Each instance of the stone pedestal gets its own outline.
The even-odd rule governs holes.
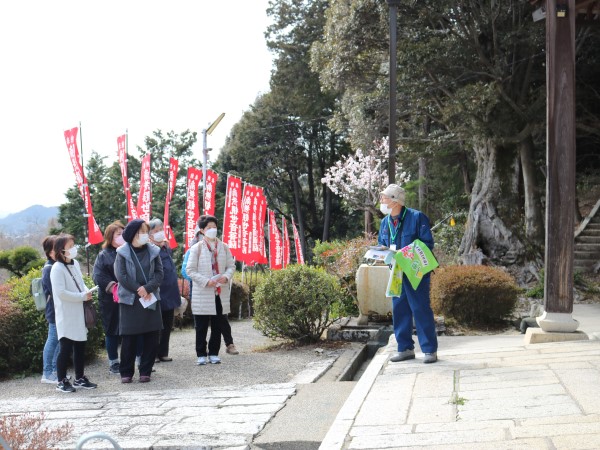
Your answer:
[[[366,325],[368,322],[368,316],[375,313],[382,316],[391,315],[392,309],[392,299],[385,296],[385,292],[391,271],[387,265],[371,266],[366,264],[362,264],[357,271],[356,276],[358,306],[360,314],[358,320],[358,325]]]
[[[554,313],[545,311],[539,318],[538,316],[536,320],[541,329],[546,332],[551,332],[570,333],[575,331],[579,327],[579,323],[577,320],[573,319],[570,313]]]
[[[566,333],[562,332],[546,332],[539,328],[527,328],[524,340],[524,344],[531,344],[542,343],[557,342],[581,340],[589,340],[588,336],[584,333],[580,331]]]

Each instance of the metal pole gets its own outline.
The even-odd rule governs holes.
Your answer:
[[[396,112],[397,104],[397,13],[400,0],[388,0],[389,9],[390,53],[389,59],[390,63],[389,72],[389,90],[390,94],[389,113],[389,142],[388,165],[388,179],[390,184],[395,183],[396,161],[396,148],[397,144],[396,131],[396,126],[397,116]]]
[[[90,270],[89,246],[88,229],[88,217],[89,215],[87,211],[86,206],[87,193],[89,188],[88,186],[87,179],[85,176],[84,163],[83,152],[82,135],[82,131],[81,122],[79,122],[80,149],[81,161],[82,172],[83,180],[83,189],[84,215],[83,213],[84,221],[84,228],[86,245],[85,246],[87,266],[87,273],[89,276]]]
[[[214,122],[209,125],[207,129],[202,129],[203,141],[203,160],[202,169],[203,173],[202,186],[202,205],[204,204],[204,200],[206,185],[206,175],[208,159],[208,153],[210,150],[207,145],[207,135],[210,135],[223,118],[225,115],[225,113],[221,113]]]
[[[206,188],[206,177],[208,157],[208,152],[209,150],[207,146],[207,129],[202,129],[203,143],[203,148],[202,177],[202,197],[200,201],[201,208],[204,204],[204,200]]]

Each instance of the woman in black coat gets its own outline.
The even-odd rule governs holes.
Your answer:
[[[124,226],[119,220],[109,225],[105,228],[103,249],[98,255],[94,264],[93,273],[93,280],[99,286],[98,295],[102,322],[105,334],[105,343],[109,361],[109,369],[110,373],[119,374],[120,364],[118,355],[119,327],[119,308],[118,303],[114,303],[112,291],[117,282],[114,270],[114,264],[116,257],[116,249],[125,242],[122,236]]]

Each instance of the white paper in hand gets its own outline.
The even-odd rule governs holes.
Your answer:
[[[151,292],[149,300],[141,297],[139,298],[140,302],[144,308],[147,308],[153,304],[157,302],[157,300],[156,296],[152,293]]]

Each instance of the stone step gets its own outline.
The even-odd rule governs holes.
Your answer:
[[[575,251],[585,251],[595,253],[600,253],[600,244],[588,244],[579,242],[575,242]]]
[[[578,261],[583,261],[600,260],[600,256],[598,253],[588,252],[575,251],[574,254],[574,259]]]
[[[600,244],[600,236],[596,237],[597,236],[589,236],[579,235],[576,239],[575,243],[579,242],[583,243],[596,244]]]
[[[586,225],[586,229],[600,229],[600,221],[597,222],[591,221]]]
[[[580,234],[579,236],[596,236],[596,237],[600,236],[600,228],[598,229],[586,227]]]

